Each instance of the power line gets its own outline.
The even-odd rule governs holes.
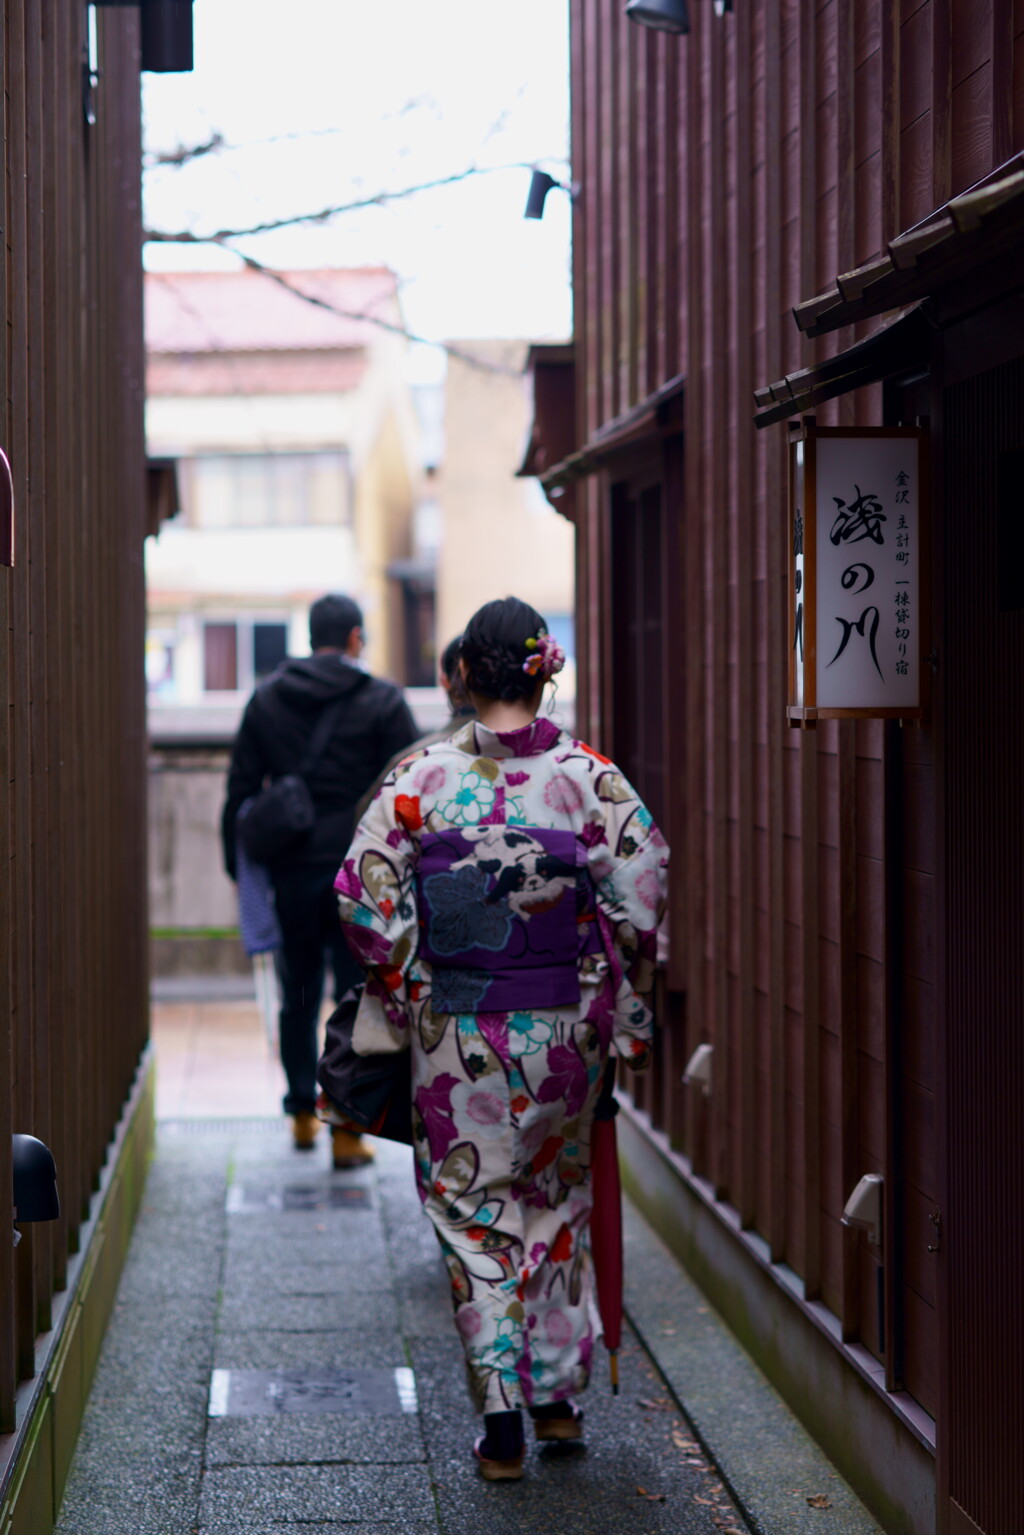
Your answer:
[[[462,182],[470,178],[516,170],[535,170],[536,166],[528,162],[515,162],[497,166],[473,167],[442,177],[397,190],[380,192],[348,203],[336,205],[317,211],[269,221],[241,229],[224,229],[205,234],[198,234],[191,230],[170,231],[144,230],[144,239],[157,243],[205,244],[245,238],[299,225],[324,223],[340,214],[358,211],[411,197],[421,192],[437,189]]]

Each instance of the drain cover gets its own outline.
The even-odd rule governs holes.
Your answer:
[[[363,1369],[271,1371],[215,1369],[212,1373],[208,1412],[209,1417],[264,1416],[286,1413],[326,1414],[333,1413],[382,1414],[415,1412],[418,1404],[413,1370],[402,1367],[394,1369]]]
[[[306,1211],[313,1212],[369,1207],[370,1200],[368,1188],[351,1185],[294,1185],[276,1188],[272,1187],[232,1184],[227,1192],[226,1211],[232,1214],[263,1213],[270,1211]]]

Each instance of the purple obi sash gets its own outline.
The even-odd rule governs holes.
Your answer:
[[[578,956],[601,942],[594,917],[593,889],[585,866],[585,854],[572,831],[510,825],[454,828],[422,836],[417,884],[421,933],[419,953],[433,968],[432,1007],[436,1012],[465,1013],[555,1008],[579,1002]]]

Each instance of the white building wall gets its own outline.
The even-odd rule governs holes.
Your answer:
[[[157,396],[149,398],[146,408],[147,449],[151,456],[182,456],[217,452],[266,453],[349,447],[358,436],[358,412],[362,407],[354,394],[316,394],[213,396]]]

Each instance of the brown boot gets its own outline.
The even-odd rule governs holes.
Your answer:
[[[360,1135],[336,1126],[332,1131],[332,1157],[335,1170],[343,1170],[363,1166],[371,1162],[375,1155],[374,1151],[364,1143]]]
[[[321,1128],[321,1121],[312,1113],[308,1111],[299,1111],[293,1117],[293,1141],[296,1149],[302,1151],[312,1150],[317,1136]]]

